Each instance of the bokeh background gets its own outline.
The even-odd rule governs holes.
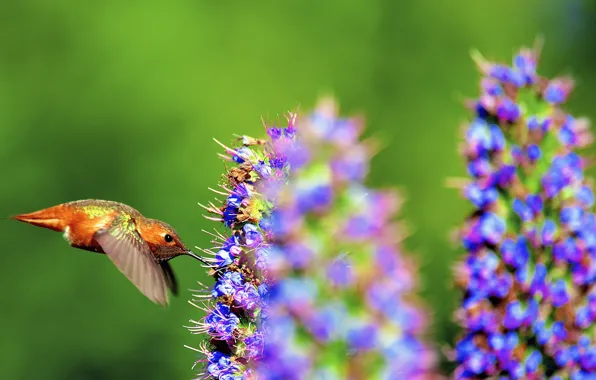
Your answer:
[[[335,93],[345,114],[364,113],[368,122],[368,134],[382,139],[386,147],[373,161],[370,185],[399,187],[409,195],[403,213],[413,233],[405,244],[420,263],[421,293],[433,312],[432,338],[440,348],[448,346],[458,331],[451,318],[459,295],[451,288],[450,266],[462,253],[449,239],[449,233],[463,218],[468,209],[456,190],[445,187],[446,178],[466,175],[457,151],[459,126],[467,115],[461,101],[477,94],[477,74],[468,54],[475,47],[488,57],[509,61],[517,46],[532,44],[537,34],[546,37],[541,68],[543,74],[574,74],[579,85],[570,105],[575,114],[595,117],[596,71],[595,4],[576,0],[478,1],[313,0],[269,1],[76,1],[10,0],[0,2],[0,215],[7,216],[78,199],[99,198],[126,202],[150,217],[160,218],[175,226],[187,244],[209,248],[209,237],[200,231],[216,226],[204,220],[197,204],[213,197],[206,187],[216,185],[224,168],[211,137],[230,143],[234,133],[262,136],[261,118],[277,122],[284,110],[310,109],[320,94]],[[0,379],[189,379],[195,354],[182,345],[198,345],[200,337],[189,335],[182,325],[202,314],[186,302],[197,281],[210,282],[198,263],[186,257],[172,261],[183,291],[165,311],[149,302],[102,256],[69,248],[59,234],[7,220],[0,220],[2,243],[0,271]]]

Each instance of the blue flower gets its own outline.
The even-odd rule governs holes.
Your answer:
[[[523,48],[514,59],[511,67],[486,61],[477,54],[475,58],[484,77],[481,82],[481,95],[472,108],[474,113],[465,136],[465,146],[463,150],[471,180],[462,193],[475,208],[464,224],[461,240],[468,254],[457,268],[458,282],[464,291],[459,318],[463,330],[456,347],[457,368],[454,375],[459,379],[485,378],[530,379],[554,378],[565,379],[596,378],[596,343],[590,328],[596,320],[596,299],[592,290],[596,281],[596,218],[591,209],[594,203],[594,194],[584,175],[584,161],[576,150],[586,146],[591,140],[587,121],[567,115],[561,107],[571,93],[573,82],[567,78],[548,80],[536,74],[537,51]]]
[[[216,379],[258,379],[263,380],[319,378],[341,379],[376,373],[385,378],[425,378],[434,373],[435,355],[422,339],[426,324],[426,314],[413,299],[415,267],[403,254],[395,236],[399,231],[392,222],[400,202],[396,194],[366,188],[363,183],[368,172],[370,151],[359,141],[363,126],[355,119],[341,119],[336,116],[334,103],[324,102],[309,116],[300,119],[290,113],[287,127],[268,127],[269,141],[241,137],[242,146],[236,149],[225,147],[229,162],[236,164],[227,172],[228,182],[218,194],[226,196],[221,205],[205,207],[227,228],[228,237],[215,234],[211,273],[216,282],[210,291],[206,317],[189,329],[194,333],[206,332],[209,338],[200,351],[207,357],[206,377]],[[505,222],[495,214],[475,223],[480,239],[499,241],[505,230]],[[503,149],[505,140],[496,126],[486,126],[487,149]],[[499,197],[494,191],[478,187],[478,202],[488,207]]]

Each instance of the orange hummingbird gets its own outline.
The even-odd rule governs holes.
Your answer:
[[[174,295],[178,292],[176,279],[168,260],[181,255],[187,255],[206,263],[203,259],[188,249],[171,226],[161,221],[144,217],[134,208],[118,202],[99,200],[82,200],[62,204],[31,213],[18,215],[12,218],[23,222],[61,232],[72,247],[105,254],[126,277],[147,297],[153,302],[163,305],[168,305],[168,287]]]

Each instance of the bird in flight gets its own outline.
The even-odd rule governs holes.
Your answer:
[[[183,255],[190,256],[208,265],[203,258],[195,254],[184,245],[176,231],[169,225],[159,220],[147,218],[130,206],[117,202],[101,200],[82,200],[62,204],[30,213],[17,215],[11,218],[33,225],[61,232],[72,247],[99,253],[105,253],[118,269],[148,298],[155,303],[166,306],[169,301],[167,289],[176,295],[178,291],[176,279],[172,269],[168,262],[172,258]]]

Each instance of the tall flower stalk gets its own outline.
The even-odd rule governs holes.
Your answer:
[[[596,220],[593,212],[594,196],[590,182],[583,176],[587,161],[576,152],[593,141],[586,120],[573,117],[562,108],[572,90],[573,81],[567,77],[547,79],[536,74],[539,50],[523,48],[514,58],[512,66],[487,61],[478,54],[473,55],[482,74],[480,97],[469,104],[474,116],[468,125],[462,150],[471,180],[464,190],[464,195],[475,207],[463,226],[461,238],[467,254],[456,270],[457,283],[465,290],[462,305],[456,316],[465,330],[456,346],[457,369],[454,377],[461,379],[484,378],[533,379],[596,379],[596,348],[593,324],[596,318]]]
[[[215,285],[209,294],[197,293],[195,305],[206,310],[208,316],[189,327],[193,333],[208,334],[209,338],[199,350],[204,356],[205,370],[199,378],[240,379],[421,379],[431,377],[435,357],[421,339],[426,323],[424,314],[412,294],[415,289],[414,265],[402,255],[401,243],[403,228],[393,220],[402,200],[393,191],[375,191],[364,186],[372,144],[359,141],[363,127],[359,119],[338,119],[335,103],[328,99],[321,102],[314,112],[306,117],[290,114],[284,127],[267,127],[268,140],[259,140],[243,136],[235,148],[226,148],[224,158],[235,165],[229,169],[219,192],[226,200],[205,206],[227,229],[225,234],[215,236],[215,249],[210,250]]]

